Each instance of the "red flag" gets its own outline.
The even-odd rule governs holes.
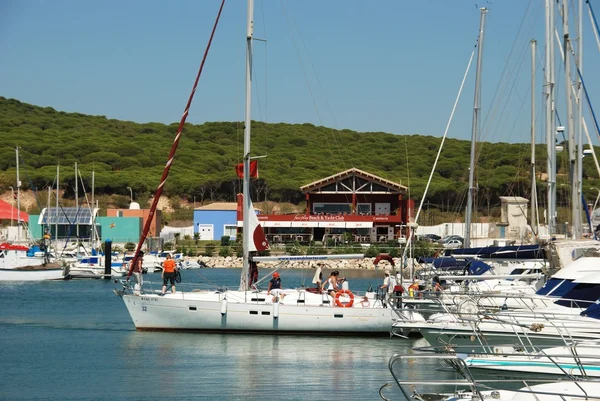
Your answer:
[[[250,161],[250,177],[253,178],[258,178],[258,163],[255,159],[254,161]],[[237,175],[240,179],[244,177],[243,168],[243,163],[241,163],[236,165],[236,171]]]

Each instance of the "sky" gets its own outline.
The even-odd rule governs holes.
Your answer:
[[[542,126],[542,68],[544,60],[544,0],[492,0],[487,1],[411,0],[255,0],[255,38],[254,55],[253,119],[270,122],[307,123],[357,131],[442,136],[478,35],[481,7],[487,7],[482,69],[482,127],[479,140],[525,143],[530,141],[530,39],[538,40],[536,96],[538,101],[536,121]],[[186,103],[220,4],[220,0],[115,0],[93,1],[59,0],[1,0],[0,5],[0,96],[64,111],[98,115],[138,122],[178,122]],[[244,117],[246,2],[242,0],[227,0],[187,122],[242,121]],[[473,62],[448,135],[453,138],[471,139],[475,66]],[[599,53],[586,12],[584,19],[584,57],[583,72],[592,102],[600,95],[600,76],[585,71],[598,71]],[[559,114],[564,105],[563,71],[559,64],[556,71]],[[596,12],[600,14],[600,1],[591,0]],[[540,127],[537,142],[544,142]]]

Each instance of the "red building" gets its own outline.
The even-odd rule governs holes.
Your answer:
[[[407,187],[382,178],[355,168],[353,168],[300,187],[306,198],[306,211],[302,214],[259,214],[258,217],[267,235],[268,240],[273,243],[297,241],[301,242],[334,240],[339,241],[349,234],[353,241],[362,243],[383,242],[400,239],[407,234],[406,222],[411,221],[414,202],[407,198]],[[242,215],[238,212],[238,228],[242,225]]]

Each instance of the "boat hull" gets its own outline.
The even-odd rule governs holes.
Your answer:
[[[389,335],[395,312],[390,308],[347,308],[293,304],[289,305],[276,303],[224,302],[224,295],[217,299],[201,299],[196,296],[177,293],[164,296],[150,295],[123,295],[123,299],[137,330],[162,331],[234,332],[243,333],[301,333],[338,335],[343,334],[356,334]]]
[[[33,269],[0,269],[0,281],[35,281],[56,280],[60,280],[64,279],[63,273],[63,269],[59,267],[53,268],[45,268],[37,267]]]

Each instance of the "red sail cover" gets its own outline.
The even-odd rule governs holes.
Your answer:
[[[258,163],[255,159],[254,161],[250,161],[250,177],[253,178],[258,178]],[[236,170],[237,176],[240,178],[244,178],[243,163],[241,163],[236,165]]]
[[[249,215],[249,227],[252,238],[252,241],[248,244],[250,252],[257,251],[264,251],[269,249],[269,244],[266,238],[262,227],[260,224],[255,212],[252,203]]]
[[[0,220],[11,220],[18,221],[20,216],[20,220],[24,222],[28,222],[28,214],[19,210],[6,201],[0,200]]]

